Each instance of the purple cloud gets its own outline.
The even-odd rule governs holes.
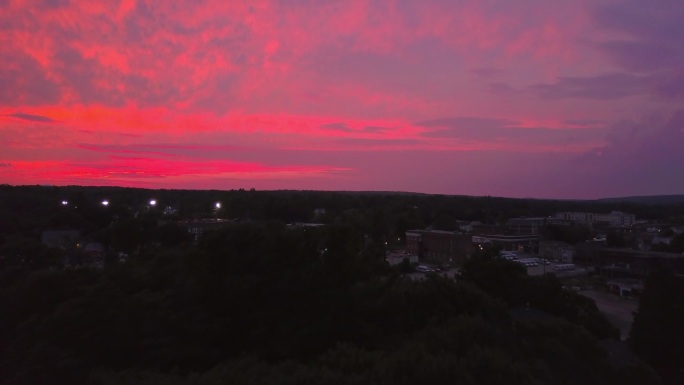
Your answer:
[[[471,70],[472,73],[481,78],[489,79],[490,78],[501,76],[505,72],[503,69],[490,67],[481,67],[483,68],[478,68]]]
[[[682,164],[684,164],[684,152],[681,147],[684,142],[684,110],[679,110],[668,118],[652,115],[637,121],[626,120],[613,124],[607,138],[608,142],[605,146],[599,147],[576,158],[555,164],[539,177],[556,188],[557,194],[561,194],[562,190],[575,191],[577,196],[600,197],[614,196],[670,194],[684,191],[684,179],[680,177]],[[584,193],[577,189],[585,189]]]
[[[375,134],[387,132],[391,129],[387,127],[373,126],[365,126],[362,128],[357,130],[350,127],[346,124],[337,122],[339,123],[332,123],[324,124],[319,126],[321,129],[328,130],[344,132],[353,133],[364,133]]]
[[[329,130],[345,132],[355,132],[349,126],[344,123],[327,123],[329,124],[324,124],[320,126],[319,127],[325,130]]]
[[[632,41],[617,40],[597,44],[598,48],[611,58],[613,62],[630,71],[641,72],[648,72],[680,66],[684,57],[684,51],[680,50],[665,42],[659,41]]]
[[[536,84],[528,88],[540,98],[545,99],[561,99],[578,98],[604,100],[613,100],[638,95],[643,95],[652,92],[650,88],[650,82],[648,77],[623,73],[614,73],[588,77],[560,77],[556,83],[548,84]]]
[[[57,121],[53,119],[46,116],[36,115],[27,114],[21,113],[15,113],[11,114],[6,114],[5,116],[13,117],[18,119],[35,122],[50,123],[56,122]]]
[[[556,83],[546,84],[537,84],[527,88],[541,99],[561,100],[566,99],[616,100],[634,96],[645,96],[660,99],[678,99],[684,95],[684,71],[662,71],[657,73],[645,74],[613,73],[587,77],[560,77]]]
[[[387,127],[371,126],[365,126],[362,130],[363,132],[368,133],[382,133],[386,132],[390,130],[391,129]]]
[[[452,118],[443,118],[424,121],[415,123],[415,125],[429,129],[421,134],[423,137],[432,138],[453,138],[476,139],[494,139],[491,135],[499,136],[507,132],[516,132],[509,128],[520,124],[513,120],[487,118],[473,117],[454,117]]]
[[[414,145],[419,143],[419,141],[414,139],[381,139],[359,138],[345,138],[334,141],[340,144],[364,147],[369,146],[393,146]]]
[[[30,105],[39,105],[58,102],[60,97],[60,91],[57,84],[48,78],[45,71],[37,61],[21,52],[15,52],[10,55],[3,55],[2,71],[0,71],[0,103],[7,105],[17,105],[21,104]]]
[[[663,0],[655,2],[646,2],[635,0],[628,0],[594,7],[593,14],[597,27],[631,37],[626,39],[604,41],[598,44],[598,48],[612,59],[614,63],[629,71],[654,71],[681,68],[684,57],[684,46],[681,41],[684,34],[684,8],[680,0]]]

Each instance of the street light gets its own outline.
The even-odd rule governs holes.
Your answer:
[[[100,203],[104,206],[108,206],[109,205],[109,201],[108,200],[104,200]]]
[[[152,206],[156,206],[157,202],[157,201],[153,199],[149,201],[149,205]]]
[[[219,215],[221,208],[221,202],[216,202],[214,206],[215,207],[214,211],[215,211],[216,220],[218,221],[219,217]]]
[[[62,199],[61,204],[64,206],[68,205],[68,201],[64,200],[63,201]]]

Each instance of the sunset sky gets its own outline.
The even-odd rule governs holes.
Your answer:
[[[0,184],[111,185],[149,188],[371,190],[520,197],[577,198],[684,193],[684,3],[680,0],[515,0],[408,0],[152,1],[0,0]]]

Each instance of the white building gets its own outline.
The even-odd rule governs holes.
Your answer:
[[[617,211],[614,211],[608,214],[602,213],[572,212],[561,212],[555,214],[555,218],[568,221],[588,223],[596,223],[603,222],[608,223],[613,226],[625,227],[629,227],[635,224],[635,217],[633,214],[629,214]]]

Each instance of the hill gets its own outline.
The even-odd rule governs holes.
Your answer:
[[[635,203],[653,205],[684,204],[684,193],[679,195],[664,195],[642,196],[619,197],[598,199],[597,201],[603,203]]]

